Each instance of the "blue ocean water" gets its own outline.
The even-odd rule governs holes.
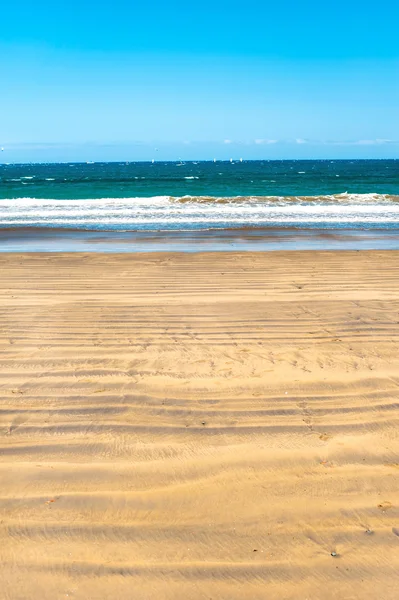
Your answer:
[[[289,227],[330,229],[339,228],[372,228],[399,229],[399,160],[350,160],[290,161],[277,161],[187,162],[59,164],[0,165],[0,228],[39,227],[96,230],[143,231],[224,229],[248,227]]]

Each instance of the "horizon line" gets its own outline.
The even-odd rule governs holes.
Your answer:
[[[4,162],[0,162],[0,167],[6,166],[29,165],[72,164],[86,165],[95,164],[124,164],[147,163],[151,164],[170,163],[226,163],[270,162],[326,162],[330,161],[339,162],[363,161],[361,162],[374,161],[398,161],[399,157],[354,157],[336,158],[332,157],[318,158],[261,158],[247,159],[241,158],[219,159],[215,158],[201,159],[192,158],[188,159],[157,159],[115,160],[104,160],[86,161],[82,160],[54,161],[38,161],[34,160],[30,161]]]

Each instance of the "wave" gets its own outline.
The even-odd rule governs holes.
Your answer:
[[[186,195],[181,197],[168,197],[170,202],[189,203],[198,203],[235,204],[239,203],[248,204],[276,204],[294,203],[305,204],[309,203],[314,204],[334,203],[345,204],[367,204],[399,202],[399,195],[381,194],[371,193],[365,194],[344,192],[339,194],[307,196],[243,196],[223,197]]]
[[[366,227],[387,226],[399,226],[399,195],[342,193],[337,195],[299,196],[241,196],[231,197],[187,196],[177,197],[165,196],[122,198],[78,199],[51,199],[21,198],[0,200],[0,227],[52,227],[100,229],[182,229],[218,227],[217,228],[271,226],[328,226],[357,225]]]
[[[234,196],[211,196],[207,195],[201,196],[194,195],[174,196],[164,195],[144,197],[109,197],[80,199],[78,198],[62,199],[26,197],[0,199],[0,208],[9,204],[17,205],[22,204],[26,205],[35,204],[48,204],[55,205],[69,203],[82,203],[86,205],[90,203],[96,203],[100,205],[105,203],[126,204],[133,205],[142,203],[147,205],[163,203],[167,204],[180,203],[187,204],[191,203],[196,204],[274,204],[278,203],[321,204],[327,203],[352,204],[399,203],[399,195],[371,193],[355,193],[343,192],[338,194],[314,195],[300,195],[284,196],[278,195],[268,196],[244,195]],[[185,179],[192,179],[190,176]]]

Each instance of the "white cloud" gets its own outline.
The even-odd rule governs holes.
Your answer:
[[[315,145],[334,146],[378,146],[390,144],[399,144],[399,141],[381,138],[372,139],[350,140],[312,140],[300,138],[295,138],[294,143],[302,145],[303,144]]]
[[[372,139],[368,140],[366,139],[364,140],[359,140],[355,142],[354,141],[354,145],[367,145],[365,146],[372,145],[380,145],[389,143],[393,143],[392,140],[386,139]]]
[[[256,139],[255,138],[254,143],[260,145],[274,144],[278,142],[278,140],[270,139]]]
[[[223,143],[226,144],[231,144],[233,143],[232,140],[228,139],[225,139]]]

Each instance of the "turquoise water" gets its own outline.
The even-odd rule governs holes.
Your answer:
[[[0,165],[0,228],[41,227],[95,230],[143,231],[224,229],[248,227],[351,228],[399,229],[399,160],[324,160],[320,161],[247,161],[219,162],[54,164]]]

